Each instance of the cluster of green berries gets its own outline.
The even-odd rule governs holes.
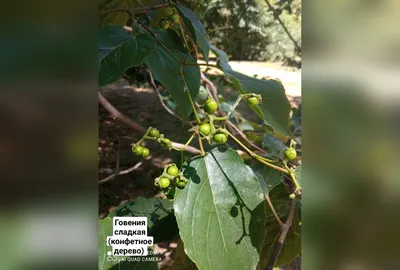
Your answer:
[[[164,135],[159,132],[156,128],[151,128],[148,133],[147,135],[147,139],[150,139],[155,140],[163,147],[167,149],[169,149],[172,147],[172,143],[168,138],[164,138]],[[140,155],[144,157],[145,157],[149,156],[150,152],[148,148],[141,146],[140,143],[138,144],[133,146],[132,148],[132,152],[139,156]]]
[[[188,181],[183,175],[183,172],[180,172],[178,168],[175,164],[169,164],[164,167],[164,171],[161,176],[155,179],[155,186],[157,186],[166,191],[166,193],[170,193],[170,189],[173,189],[176,185],[179,189],[183,189]]]
[[[218,109],[218,105],[216,101],[212,98],[208,97],[203,106],[204,111],[208,114],[211,115],[215,113]],[[221,144],[226,142],[228,138],[228,134],[227,133],[220,130],[221,131],[216,131],[212,134],[212,138],[215,143]],[[212,126],[208,123],[204,123],[199,126],[199,132],[205,136],[209,136],[212,132],[213,130]]]
[[[148,136],[152,138],[156,139],[156,140],[163,148],[170,149],[172,146],[172,142],[167,138],[165,138],[163,134],[159,134],[161,133],[155,128],[151,128],[149,132],[148,131]]]
[[[150,153],[149,149],[140,145],[137,145],[132,147],[132,152],[139,156],[141,155],[141,156],[145,157],[149,156]]]
[[[177,11],[175,7],[168,7],[164,9],[164,17],[160,20],[159,24],[161,28],[165,30],[169,28],[171,24],[179,24],[180,22],[180,17],[177,13]]]

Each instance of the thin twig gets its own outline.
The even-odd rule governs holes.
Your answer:
[[[281,232],[277,242],[276,243],[274,247],[270,258],[265,270],[271,270],[273,269],[280,252],[286,238],[288,232],[292,225],[294,216],[295,204],[295,199],[291,197],[290,201],[289,210],[288,216],[284,224],[283,224]]]
[[[256,149],[260,152],[266,154],[267,152],[263,149],[258,146],[249,140],[245,134],[229,120],[227,120],[228,129],[231,129],[231,133],[233,131],[239,135],[243,139],[252,147]]]
[[[271,209],[272,212],[276,220],[282,229],[284,225],[283,223],[277,214],[275,209],[270,199],[268,194],[264,194],[264,198],[266,202],[267,201],[268,204]]]
[[[142,161],[140,162],[139,162],[132,167],[126,170],[121,170],[123,171],[116,172],[113,174],[99,181],[98,183],[101,184],[105,183],[112,180],[118,176],[118,175],[122,175],[127,174],[139,168],[143,163]],[[148,157],[151,158],[151,157],[152,156]]]
[[[154,78],[151,72],[149,71],[148,71],[150,78],[150,82],[153,87],[157,93],[161,104],[166,111],[173,116],[178,119],[184,122],[186,121],[181,117],[176,114],[170,109],[168,107],[163,100],[159,90],[158,89],[155,83]]]
[[[277,12],[274,7],[270,4],[268,0],[265,0],[266,4],[268,5],[269,9],[273,11],[273,14],[276,19],[280,24],[288,36],[294,44],[296,48],[296,49],[299,53],[301,51],[301,47],[299,46],[297,42],[290,33],[285,25],[280,18]]]

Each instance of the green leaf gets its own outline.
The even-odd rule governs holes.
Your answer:
[[[281,83],[275,80],[260,80],[240,73],[232,70],[225,71],[233,82],[233,84],[238,91],[242,93],[254,93],[262,95],[262,103],[256,106],[251,105],[252,109],[258,114],[261,119],[263,119],[265,124],[271,126],[275,132],[285,136],[289,136],[289,118],[291,107],[285,93],[285,89]]]
[[[267,148],[269,156],[277,156],[281,158],[283,158],[284,152],[287,147],[286,146],[284,143],[274,136],[269,134],[265,134],[263,137],[263,145],[266,149]]]
[[[109,217],[120,216],[130,216],[147,217],[148,223],[148,235],[154,237],[154,242],[157,243],[172,240],[179,233],[175,217],[173,213],[173,202],[169,200],[164,199],[152,198],[147,198],[139,197],[133,201],[126,202],[117,207],[112,213],[110,213]]]
[[[157,32],[158,39],[162,41],[168,48],[169,52],[163,48],[163,46],[157,43],[155,48],[150,56],[145,61],[145,62],[152,72],[155,78],[165,86],[178,106],[177,109],[180,115],[186,118],[190,115],[192,109],[180,72],[180,65],[177,61],[183,62],[186,58],[188,54],[182,45],[182,42],[178,35],[172,30],[161,30]],[[198,94],[200,86],[200,71],[199,66],[183,66],[183,73],[190,93],[193,100],[195,100]],[[197,64],[196,60],[190,55],[185,62],[191,64]],[[177,59],[177,60],[170,54],[171,52]]]
[[[295,213],[292,226],[289,230],[284,243],[275,264],[275,267],[289,263],[299,255],[301,251],[301,227],[300,220],[301,222],[300,210],[301,206],[299,201],[296,201]],[[268,216],[266,224],[267,234],[264,242],[262,256],[261,255],[262,260],[260,264],[262,270],[266,266],[277,241],[280,235],[281,228],[269,207],[267,213]],[[269,194],[272,204],[282,222],[285,222],[289,211],[289,194],[284,184],[281,184],[271,190]]]
[[[130,10],[144,6],[152,6],[158,4],[159,0],[143,0],[139,1],[125,0],[99,0],[99,21],[103,25],[112,24],[117,25],[124,26],[130,16],[129,13],[123,10]],[[118,10],[120,11],[106,12],[109,10]]]
[[[172,265],[168,268],[166,269],[169,270],[197,270],[197,268],[195,264],[190,259],[185,252],[184,246],[182,241],[181,238],[178,242],[176,250],[174,252],[175,254]]]
[[[239,125],[240,130],[245,131],[253,131],[255,130],[253,126],[252,126],[250,122],[246,121],[247,122],[244,122],[240,124]]]
[[[112,218],[106,218],[104,219],[99,221],[99,228],[98,241],[99,251],[98,249],[99,255],[99,259],[98,261],[99,265],[99,269],[102,270],[109,269],[112,265],[116,263],[117,262],[108,262],[107,259],[107,251],[112,251],[112,247],[107,247],[107,237],[113,235],[113,223]]]
[[[119,79],[128,68],[142,64],[145,58],[150,55],[155,46],[155,42],[153,38],[147,34],[129,34],[122,26],[109,25],[100,29],[99,36],[99,63],[100,67],[99,72],[99,86],[102,86],[108,83],[111,83]]]
[[[207,63],[209,61],[209,57],[210,43],[207,33],[204,26],[202,24],[196,14],[194,13],[189,9],[179,4],[175,6],[180,12],[183,20],[189,31],[191,35],[196,41],[199,46],[202,53]]]
[[[264,122],[267,125],[271,126],[275,132],[287,136],[289,135],[289,119],[291,108],[290,104],[286,96],[284,87],[281,83],[275,80],[260,80],[235,71],[231,67],[228,62],[228,57],[225,52],[216,48],[212,45],[211,49],[218,57],[217,63],[220,67],[231,80],[233,85],[241,94],[252,93],[260,94],[262,97],[262,103],[256,106],[250,105],[251,107]]]
[[[213,45],[211,45],[210,48],[217,56],[217,63],[221,68],[223,70],[230,70],[232,69],[229,64],[229,58],[227,54],[223,51],[219,49]]]
[[[272,168],[259,163],[255,164],[257,165],[252,166],[252,168],[255,174],[259,180],[264,193],[268,194],[271,190],[279,185],[283,182],[283,176],[281,172]]]
[[[240,157],[234,150],[221,147],[216,147],[205,156],[192,158],[185,167],[185,175],[190,180],[185,189],[177,191],[174,206],[175,213],[180,231],[180,236],[184,243],[186,252],[190,259],[195,262],[199,269],[211,269],[215,270],[232,269],[239,269],[243,270],[254,269],[257,265],[265,231],[265,213],[266,207],[261,187],[252,170],[244,164]]]

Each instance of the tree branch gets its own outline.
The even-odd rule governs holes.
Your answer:
[[[284,225],[284,224],[279,217],[269,197],[269,195],[264,193],[264,197],[265,201],[267,201],[268,204],[271,209],[272,212],[276,220],[281,227],[285,226]]]
[[[133,121],[123,114],[118,111],[100,92],[98,92],[98,96],[100,104],[111,114],[114,119],[118,120],[128,126],[137,131],[142,133],[146,132],[146,129],[140,125]]]
[[[282,27],[288,36],[294,44],[295,47],[298,52],[301,52],[301,48],[298,44],[297,42],[290,33],[285,25],[280,18],[279,15],[275,9],[269,2],[268,0],[265,0],[266,4],[268,5],[269,9],[273,11],[273,14],[275,18],[279,23]]]
[[[142,161],[140,162],[139,162],[132,167],[126,170],[120,171],[119,170],[119,169],[114,173],[107,177],[99,181],[98,183],[101,184],[108,182],[114,179],[119,175],[122,175],[127,174],[139,168],[143,163]],[[151,157],[150,155],[149,159]]]
[[[146,132],[146,129],[140,125],[130,119],[126,116],[120,112],[99,92],[98,95],[100,104],[111,114],[114,119],[118,120],[124,124],[139,132],[144,133]],[[184,151],[196,155],[201,153],[202,152],[198,149],[189,145],[185,147]],[[172,146],[176,147],[177,148],[183,148],[185,144],[174,142],[172,142]]]
[[[271,270],[273,269],[280,252],[286,238],[288,232],[292,225],[293,221],[295,205],[295,199],[291,197],[290,201],[288,217],[282,227],[282,229],[278,240],[275,245],[268,263],[265,269],[266,270]]]

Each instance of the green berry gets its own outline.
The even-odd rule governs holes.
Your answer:
[[[164,139],[160,141],[162,142],[160,143],[162,147],[166,148],[170,148],[172,145],[172,143],[169,139],[165,138]]]
[[[172,165],[174,166],[170,166],[167,170],[167,173],[172,176],[177,176],[179,172],[179,170],[176,166]]]
[[[250,105],[258,105],[260,102],[258,98],[253,96],[254,97],[251,97],[247,100]]]
[[[149,132],[149,135],[152,137],[158,137],[160,133],[156,128],[151,128]]]
[[[185,182],[179,179],[181,178],[177,177],[176,180],[176,186],[181,189],[182,189],[186,186],[186,182]]]
[[[142,155],[143,153],[144,148],[141,146],[139,145],[135,147],[131,150],[137,155]]]
[[[201,125],[200,124],[199,131],[206,136],[210,134],[211,130],[211,128],[210,124],[206,123]]]
[[[284,152],[285,156],[288,160],[292,160],[296,158],[297,157],[297,153],[295,149],[293,148],[287,148]]]
[[[210,98],[205,102],[204,109],[208,114],[212,114],[218,109],[218,105],[216,101],[214,99]]]
[[[169,28],[169,24],[168,20],[161,20],[160,23],[160,27],[165,30],[167,30]]]
[[[164,16],[167,17],[168,17],[174,14],[174,12],[172,8],[168,7],[164,9]]]
[[[170,183],[170,180],[167,178],[164,177],[159,180],[159,184],[160,188],[164,189],[169,187]]]
[[[180,22],[180,18],[179,15],[175,14],[176,15],[172,15],[170,18],[173,23],[178,24]]]
[[[217,133],[216,135],[215,133],[213,140],[214,138],[214,141],[220,144],[224,143],[226,142],[228,138],[226,134],[222,133]]]
[[[150,152],[148,148],[143,148],[142,156],[145,157],[149,156]]]

